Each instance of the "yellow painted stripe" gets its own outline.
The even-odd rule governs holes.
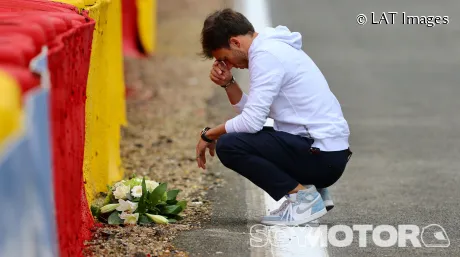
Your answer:
[[[88,202],[92,203],[97,193],[107,191],[107,185],[124,177],[121,167],[119,144],[120,123],[125,120],[124,111],[124,96],[119,95],[124,91],[123,62],[122,55],[121,1],[115,1],[103,0],[88,8],[89,16],[96,20],[96,28],[94,34],[90,69],[87,87],[86,120],[87,124],[84,163],[84,175],[87,182],[86,187]]]
[[[107,190],[106,186],[123,178],[120,156],[120,125],[125,123],[124,72],[123,67],[122,44],[121,7],[121,1],[112,0],[99,1],[93,6],[88,8],[89,16],[96,20],[96,28],[93,40],[93,53],[91,61],[87,92],[89,96],[86,104],[87,108],[86,115],[87,124],[85,148],[85,163],[84,174],[87,182],[86,187],[88,202],[92,202],[96,194]]]
[[[125,97],[124,72],[123,63],[122,38],[121,0],[84,0],[84,6],[81,5],[82,0],[60,0],[88,10],[89,16],[97,22],[93,35],[92,51],[87,86],[85,145],[84,154],[84,163],[83,172],[86,183],[85,188],[88,201],[91,204],[99,192],[106,192],[107,185],[123,178],[123,171],[121,167],[120,148],[120,127],[126,124]]]
[[[23,112],[21,108],[21,93],[20,88],[15,79],[8,75],[7,73],[0,71],[0,138],[0,147],[4,143],[6,139],[16,133],[19,133],[19,130],[22,126]]]
[[[157,14],[157,5],[156,0],[136,0],[137,11],[138,15],[137,19],[140,38],[141,43],[148,54],[152,54],[156,49]]]
[[[59,0],[59,2],[70,4],[75,6],[79,8],[84,8],[86,4],[85,2],[88,0]]]

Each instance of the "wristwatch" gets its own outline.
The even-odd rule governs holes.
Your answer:
[[[213,141],[213,140],[207,137],[206,134],[207,131],[210,130],[210,127],[206,127],[202,130],[201,134],[201,138],[205,141],[209,143],[212,143]]]
[[[234,76],[232,76],[232,78],[227,84],[223,85],[221,85],[222,88],[227,89],[228,86],[234,83],[236,83],[235,78],[234,80]]]

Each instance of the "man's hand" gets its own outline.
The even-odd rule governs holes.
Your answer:
[[[198,143],[196,147],[196,157],[197,163],[199,168],[206,169],[206,159],[205,155],[206,151],[206,148],[209,148],[209,151],[210,155],[214,157],[215,153],[215,141],[211,143],[209,143],[205,141],[200,138]]]
[[[216,60],[213,65],[210,74],[210,79],[216,84],[221,86],[227,84],[232,78],[232,74],[231,72],[226,66],[223,62],[219,61]]]

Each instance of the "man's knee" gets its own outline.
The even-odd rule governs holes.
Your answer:
[[[226,165],[234,160],[235,155],[242,151],[245,151],[245,145],[244,134],[234,132],[236,133],[228,133],[223,135],[217,140],[216,147],[216,153],[221,162]]]
[[[216,144],[216,152],[218,156],[225,150],[231,149],[234,145],[236,139],[237,133],[228,133],[219,137]]]
[[[232,148],[233,140],[234,142],[235,133],[228,133],[219,137],[219,138],[216,143],[216,154],[219,159],[224,166],[229,167],[227,166],[230,161],[231,157],[228,150]]]

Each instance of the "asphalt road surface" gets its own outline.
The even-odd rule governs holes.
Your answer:
[[[321,220],[321,224],[326,225],[330,228],[336,225],[370,225],[375,228],[381,225],[390,225],[402,233],[401,224],[419,228],[415,241],[407,242],[406,247],[399,247],[399,241],[389,247],[382,247],[377,244],[391,238],[387,232],[382,233],[380,241],[373,239],[373,230],[366,233],[366,247],[359,247],[359,233],[354,231],[351,244],[345,247],[327,246],[328,256],[460,256],[460,201],[460,50],[460,1],[394,0],[379,1],[359,0],[334,1],[272,0],[268,2],[272,25],[284,25],[303,34],[303,48],[317,64],[324,74],[332,90],[340,102],[351,129],[351,148],[354,154],[344,175],[338,183],[331,188],[336,207]],[[192,256],[250,256],[248,227],[256,222],[253,218],[257,215],[256,194],[240,177],[222,167],[212,168],[224,174],[229,184],[211,194],[216,205],[212,221],[201,230],[185,233],[177,240],[177,245],[189,251]],[[428,15],[439,16],[438,22],[445,22],[448,15],[449,24],[428,25],[402,24],[417,21],[424,24]],[[216,91],[216,99],[210,104],[215,108],[217,104],[227,104],[221,93]],[[360,13],[368,16],[366,25],[358,25],[357,17]],[[433,227],[427,228],[421,236],[422,229],[431,224],[439,224],[445,231]],[[345,239],[345,233],[337,233],[337,240]],[[425,247],[436,245],[445,246],[448,241],[450,247]]]
[[[413,1],[388,0],[384,1],[353,0],[339,1],[271,0],[269,6],[273,25],[284,25],[303,34],[303,48],[313,59],[321,69],[342,106],[352,134],[350,141],[354,154],[345,174],[337,184],[331,188],[337,207],[321,221],[330,225],[347,225],[370,224],[374,227],[387,224],[394,226],[409,224],[420,226],[420,233],[423,227],[432,224],[442,225],[450,241],[450,246],[446,248],[408,247],[398,247],[398,243],[391,247],[380,247],[373,243],[371,231],[367,237],[367,247],[359,247],[357,231],[349,247],[328,247],[329,256],[460,256],[460,208],[459,204],[460,188],[460,1]],[[449,24],[432,26],[403,24],[403,11],[407,16],[448,16]],[[361,26],[356,23],[359,13],[367,16],[367,24]],[[424,233],[425,240],[435,244],[434,237]],[[388,14],[380,21],[383,12],[399,12],[393,15]],[[442,244],[447,241],[436,242]]]

